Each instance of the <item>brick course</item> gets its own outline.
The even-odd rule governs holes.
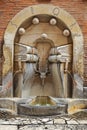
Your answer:
[[[61,8],[65,9],[68,12],[75,18],[81,28],[82,32],[83,32],[84,40],[84,71],[85,69],[84,74],[84,85],[87,86],[87,1],[85,0],[66,0],[68,1],[62,0],[51,0],[51,2],[45,2],[42,0],[42,2],[38,2],[37,0],[0,0],[0,44],[3,39],[4,33],[7,26],[10,20],[20,11],[26,7],[32,5],[43,3],[49,4],[49,3],[60,7]]]

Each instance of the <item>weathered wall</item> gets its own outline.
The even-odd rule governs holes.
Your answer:
[[[87,86],[87,78],[86,80],[87,74],[87,66],[86,68],[87,62],[87,44],[86,46],[87,40],[87,1],[85,0],[66,0],[68,1],[62,0],[51,0],[51,2],[39,2],[36,0],[0,0],[0,42],[2,43],[4,33],[8,23],[17,13],[26,7],[32,5],[43,3],[50,4],[48,3],[55,5],[59,6],[59,7],[64,9],[68,12],[76,19],[82,30],[84,37],[84,53],[85,51],[84,58],[84,69],[85,67],[84,76],[84,85]],[[45,0],[41,0],[43,1]]]

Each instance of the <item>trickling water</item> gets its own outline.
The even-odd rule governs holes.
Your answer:
[[[77,84],[73,77],[71,73],[67,70],[66,73],[68,73],[72,80],[74,85],[76,85]]]
[[[22,93],[23,98],[24,97],[26,97],[27,96],[28,98],[31,92],[33,87],[35,87],[34,84],[34,80],[36,77],[37,76],[37,78],[41,79],[40,78],[39,75],[37,75],[35,76],[35,73],[34,68],[35,64],[30,63],[26,63],[25,69],[26,68],[25,70],[23,79],[24,85]],[[43,104],[42,103],[42,101],[43,103],[42,98],[44,94],[44,97],[46,97],[44,90],[45,92],[44,87],[43,85],[42,87],[40,83],[40,90],[38,91],[42,91],[37,95],[39,96],[37,105]],[[49,103],[47,103],[47,98],[45,98],[44,102],[45,105]],[[39,85],[39,82],[38,83]]]
[[[53,63],[52,66],[52,73],[54,86],[57,98],[58,97],[63,97],[64,95],[62,82],[60,74],[60,65],[59,63],[57,67],[57,63]]]
[[[25,71],[23,77],[23,83],[24,83],[23,87],[22,96],[24,97],[28,96],[29,98],[30,89],[31,89],[33,85],[35,72],[34,73],[34,68],[35,64],[33,63],[25,63]]]

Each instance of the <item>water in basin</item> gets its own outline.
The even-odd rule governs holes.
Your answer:
[[[29,105],[34,106],[52,106],[56,105],[56,103],[51,97],[47,96],[38,96],[33,99],[32,100],[29,104]]]

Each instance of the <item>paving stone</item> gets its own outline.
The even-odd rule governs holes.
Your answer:
[[[63,119],[54,119],[54,123],[57,124],[65,124],[65,120]]]
[[[79,121],[75,119],[76,120],[73,119],[69,121],[67,121],[67,124],[80,124],[80,122]]]
[[[21,130],[87,130],[87,125],[47,125],[43,126],[44,125],[40,126],[22,126],[18,129]]]
[[[18,126],[8,125],[0,125],[0,130],[18,130],[17,127]]]
[[[87,120],[79,120],[77,121],[81,124],[87,124]]]

